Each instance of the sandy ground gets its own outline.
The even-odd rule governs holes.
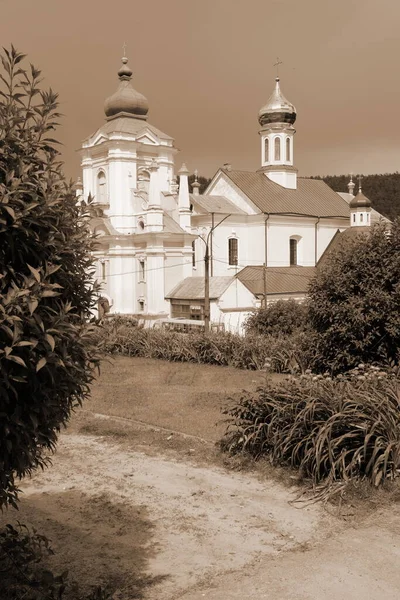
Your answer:
[[[396,504],[365,513],[347,507],[340,518],[315,505],[300,508],[294,501],[298,490],[294,481],[291,486],[266,477],[261,471],[237,472],[223,467],[214,447],[215,431],[198,418],[199,405],[185,387],[181,394],[188,397],[187,407],[179,400],[178,418],[165,408],[155,411],[150,391],[142,405],[139,395],[129,419],[100,415],[105,387],[99,382],[89,411],[80,411],[74,418],[67,432],[62,434],[52,467],[23,482],[23,493],[18,518],[52,539],[55,553],[48,564],[55,573],[69,568],[72,577],[84,591],[92,585],[109,582],[115,591],[115,600],[202,600],[234,600],[267,598],[277,600],[343,600],[399,600],[400,593],[400,505]],[[205,412],[213,420],[218,411],[207,393],[207,385],[215,387],[216,378],[229,387],[230,371],[207,371],[201,394]],[[159,364],[154,384],[161,394],[164,376],[179,386],[180,367]],[[132,362],[124,359],[113,374],[120,398],[128,398],[132,382],[122,389],[123,372],[131,370]],[[184,410],[190,416],[185,420],[184,435],[178,432]],[[127,413],[115,402],[110,404],[109,412]],[[1,522],[12,522],[16,516],[11,512],[0,517]],[[140,424],[151,415],[156,426]],[[187,385],[194,389],[195,376]],[[143,372],[146,363],[137,363]]]
[[[143,597],[150,600],[194,600],[205,597],[211,600],[237,600],[245,598],[312,599],[351,599],[397,600],[400,596],[400,512],[398,506],[371,516],[359,523],[336,518],[317,505],[299,508],[292,504],[296,491],[248,473],[229,472],[214,465],[195,464],[197,448],[188,438],[178,450],[170,449],[164,457],[152,444],[135,442],[135,451],[128,439],[70,433],[62,436],[52,467],[25,483],[19,520],[30,523],[53,538],[56,555],[51,566],[57,571],[67,566],[76,579],[83,584],[110,581],[118,591],[115,597],[126,600]],[[166,440],[166,432],[152,430],[151,435]],[[133,427],[140,438],[143,429]]]

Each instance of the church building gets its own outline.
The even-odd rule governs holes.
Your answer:
[[[204,256],[208,247],[210,270],[211,321],[227,329],[240,332],[248,314],[263,302],[271,302],[281,298],[304,299],[308,284],[325,252],[337,236],[348,229],[361,230],[380,218],[360,189],[354,197],[354,182],[349,182],[349,194],[338,194],[320,180],[299,177],[295,165],[295,133],[296,109],[282,94],[278,76],[272,95],[259,112],[260,167],[254,172],[236,170],[227,165],[217,171],[204,194],[200,194],[197,179],[189,191],[187,167],[183,164],[178,171],[179,188],[176,181],[174,139],[148,122],[148,100],[132,86],[132,72],[124,56],[118,75],[119,83],[117,91],[105,101],[105,123],[84,141],[81,149],[83,180],[77,187],[77,195],[87,201],[90,196],[91,228],[98,235],[96,279],[101,283],[101,294],[108,300],[110,312],[140,316],[152,322],[161,318],[203,319],[204,310]]]

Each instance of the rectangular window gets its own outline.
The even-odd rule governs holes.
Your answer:
[[[196,250],[195,245],[195,241],[193,241],[192,244],[192,266],[195,267],[196,267],[196,256],[195,252]]]
[[[228,243],[228,245],[229,265],[238,265],[238,239],[236,238],[229,238]]]
[[[290,239],[290,266],[294,266],[297,265],[297,240],[293,239]]]
[[[139,260],[139,281],[145,281],[145,261],[143,260]]]

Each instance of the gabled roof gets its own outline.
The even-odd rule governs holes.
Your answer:
[[[231,171],[224,169],[220,170],[246,195],[261,212],[272,214],[293,214],[320,217],[338,217],[349,218],[350,211],[346,201],[321,180],[302,178],[297,178],[297,189],[288,189],[270,180],[263,172]]]
[[[237,206],[224,196],[210,195],[190,194],[190,199],[192,203],[198,205],[202,209],[208,213],[223,214],[237,214],[246,215],[245,211],[237,207]]]
[[[316,274],[316,267],[303,267],[299,266],[283,267],[267,267],[265,276],[264,274],[265,268],[262,266],[247,266],[237,274],[237,278],[255,295],[264,295],[265,284],[264,281],[264,275],[266,280],[266,287],[267,295],[283,294],[306,293],[311,279]]]
[[[204,300],[205,292],[204,277],[188,277],[183,280],[165,296],[168,299],[191,300]],[[218,299],[226,290],[234,279],[234,277],[226,276],[218,276],[214,277],[210,277],[210,299]]]
[[[118,117],[105,122],[97,131],[84,140],[85,143],[100,135],[107,137],[111,134],[115,134],[119,133],[132,135],[136,136],[140,133],[148,130],[161,139],[170,140],[174,139],[158,129],[146,121],[129,117]]]

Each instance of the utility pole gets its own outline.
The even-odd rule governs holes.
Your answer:
[[[205,239],[199,235],[199,238],[204,242],[205,246],[204,264],[205,264],[204,292],[204,320],[205,334],[209,333],[210,329],[210,275],[209,271],[210,263],[210,240],[214,230],[224,221],[232,215],[228,214],[221,221],[215,225],[213,224]]]
[[[204,261],[205,267],[205,278],[204,283],[205,287],[204,306],[204,319],[205,333],[208,333],[210,329],[210,302],[209,291],[210,293],[209,284],[209,249],[208,238],[207,240],[205,251]]]
[[[264,262],[263,271],[263,277],[264,295],[264,309],[268,308],[267,307],[267,268]]]

